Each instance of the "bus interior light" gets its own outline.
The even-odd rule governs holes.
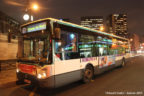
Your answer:
[[[70,38],[73,40],[75,36],[74,34],[70,34]]]
[[[61,46],[61,42],[58,42],[58,46]]]
[[[102,56],[104,50],[101,46],[101,48],[99,48],[99,51]]]

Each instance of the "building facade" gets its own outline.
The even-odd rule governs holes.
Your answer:
[[[104,23],[103,16],[83,16],[85,17],[81,17],[81,24],[82,26],[91,28],[96,30],[100,30],[100,28],[104,26]]]
[[[11,32],[13,34],[17,34],[19,30],[20,24],[20,23],[11,17],[0,11],[0,33],[7,33]]]
[[[119,36],[127,38],[128,37],[128,33],[127,20],[127,15],[125,14],[112,14],[108,16],[107,21],[107,30],[110,34],[114,34]]]
[[[136,51],[140,49],[140,39],[139,35],[138,35],[134,33],[132,33],[131,35],[130,33],[129,40],[130,38],[131,51]]]

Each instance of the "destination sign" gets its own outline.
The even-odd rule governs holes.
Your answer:
[[[46,22],[40,22],[42,23],[38,23],[30,25],[22,29],[22,33],[29,33],[37,31],[44,30],[46,29]]]

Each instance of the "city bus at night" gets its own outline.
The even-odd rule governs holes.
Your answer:
[[[125,66],[125,62],[130,56],[129,40],[125,38],[103,32],[88,28],[75,24],[67,22],[52,18],[46,18],[22,25],[21,28],[21,36],[19,36],[18,47],[18,59],[16,72],[18,81],[22,82],[26,82],[28,81],[35,84],[38,84],[43,87],[56,88],[76,81],[81,80],[86,83],[90,82],[93,78],[94,75],[99,74],[105,71],[115,67],[121,67]]]

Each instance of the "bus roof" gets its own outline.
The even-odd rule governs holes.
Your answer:
[[[89,31],[101,34],[114,37],[117,38],[125,40],[129,40],[123,37],[117,36],[118,35],[109,34],[105,32],[100,31],[86,27],[81,26],[77,24],[72,23],[60,20],[52,18],[44,18],[46,19],[41,19],[28,23],[22,25],[21,27],[22,27],[35,23],[47,20],[51,20],[51,21],[59,23],[57,24],[62,24],[68,26],[77,28]]]

